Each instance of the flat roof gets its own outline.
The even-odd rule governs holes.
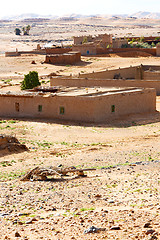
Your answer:
[[[134,92],[138,91],[142,91],[142,88],[138,88],[130,87],[132,88],[120,87],[79,87],[81,88],[74,87],[70,87],[70,88],[62,90],[59,92],[58,93],[59,96],[86,96],[90,97],[106,95],[116,94],[121,93]]]
[[[24,96],[25,97],[33,97],[40,96],[44,97],[63,96],[74,96],[93,97],[97,97],[107,95],[111,95],[115,94],[141,92],[145,89],[144,88],[126,87],[57,87],[57,92],[54,93],[50,92],[41,92],[43,91],[34,92],[33,90],[29,91],[30,90],[24,91],[19,91],[15,92],[9,91],[0,91],[0,96],[20,97]]]

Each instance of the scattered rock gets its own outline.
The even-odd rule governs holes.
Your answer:
[[[113,226],[109,229],[114,230],[120,230],[122,229],[118,226]]]
[[[24,224],[19,220],[15,219],[13,222],[13,224],[22,225]]]
[[[94,226],[91,226],[91,227],[85,230],[84,233],[85,234],[92,233],[96,233],[101,231],[105,231],[107,229],[103,228],[98,228]]]
[[[22,236],[18,233],[20,232],[15,232],[15,237],[20,237]]]
[[[28,147],[27,149],[26,145],[20,143],[17,138],[14,137],[10,135],[6,135],[2,134],[4,135],[0,135],[0,150],[3,150],[8,149],[9,152],[17,152],[28,151]]]
[[[146,231],[146,235],[152,234],[156,231],[154,229],[150,229]]]
[[[95,196],[96,198],[100,198],[101,196],[101,194],[96,194]]]
[[[114,200],[110,200],[110,201],[107,202],[109,203],[115,203],[115,201]]]
[[[31,219],[27,221],[26,220],[26,224],[31,224],[36,221],[39,221],[35,218],[33,218]]]
[[[144,228],[151,228],[150,222],[148,222],[144,224]]]
[[[150,239],[149,237],[149,240],[157,240],[159,238],[155,235],[152,235]]]

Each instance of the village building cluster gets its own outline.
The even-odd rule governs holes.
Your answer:
[[[156,94],[160,95],[160,66],[141,65],[132,67],[101,71],[84,74],[85,73],[80,73],[76,76],[55,76],[50,78],[50,88],[46,89],[40,88],[34,91],[12,92],[0,92],[0,109],[1,117],[18,117],[39,118],[56,119],[69,120],[83,122],[92,122],[97,123],[106,121],[130,114],[149,112],[156,112]],[[101,34],[97,36],[84,36],[74,37],[74,43],[72,47],[58,47],[42,48],[37,44],[37,49],[33,50],[32,53],[45,55],[45,59],[44,63],[55,64],[74,64],[81,61],[81,55],[92,55],[105,54],[111,52],[129,52],[134,50],[132,49],[122,47],[128,45],[128,40],[125,38],[115,38],[109,34]],[[135,49],[138,51],[142,51],[147,52],[154,56],[160,56],[160,45],[158,41],[156,47],[149,49]],[[6,52],[5,56],[18,56],[29,52],[19,52],[17,49],[16,52]],[[149,41],[154,39],[145,39]],[[4,108],[4,103],[6,107]]]
[[[81,55],[95,55],[103,53],[107,53],[107,49],[117,48],[121,48],[124,45],[128,43],[127,39],[113,38],[114,37],[110,34],[101,34],[97,36],[90,36],[92,35],[86,36],[84,36],[74,37],[74,43],[72,47],[73,51],[80,51],[81,53]]]

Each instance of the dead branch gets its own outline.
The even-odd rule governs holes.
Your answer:
[[[69,173],[77,173],[78,176],[85,176],[84,173],[84,171],[92,171],[97,170],[92,168],[81,169],[77,169],[74,167],[70,167],[62,168],[54,167],[50,166],[52,167],[37,167],[33,169],[24,175],[20,180],[23,181],[27,181],[33,179],[33,181],[35,177],[38,178],[38,177],[42,180],[47,180],[47,177],[50,176],[54,176],[56,175],[61,177],[65,176]]]

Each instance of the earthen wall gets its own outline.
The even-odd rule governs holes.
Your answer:
[[[126,52],[124,53],[130,52],[128,53],[133,52],[142,52],[150,54],[154,56],[156,56],[156,48],[147,49],[139,48],[105,48],[107,49],[103,48],[97,48],[97,55],[104,54],[115,53],[119,53]]]
[[[96,86],[107,87],[136,87],[151,88],[155,88],[156,90],[156,94],[159,95],[160,95],[160,81],[156,80],[134,80],[136,79],[131,80],[113,79],[92,79],[78,78],[74,79],[70,78],[67,79],[59,77],[54,77],[56,78],[51,78],[50,82],[51,86],[60,86],[79,87],[92,87]]]
[[[47,48],[45,50],[47,55],[48,54],[61,54],[70,52],[72,49],[70,48]]]
[[[74,64],[81,61],[81,56],[80,52],[68,52],[70,53],[59,54],[51,55],[47,55],[45,61],[45,63],[58,64]]]
[[[118,118],[123,115],[136,113],[149,112],[154,112],[156,109],[156,94],[154,89],[143,89],[143,91],[139,90],[133,91],[114,93],[110,95],[104,94],[105,95],[95,97],[91,96],[54,96],[50,97],[36,96],[32,97],[18,96],[0,96],[0,117],[32,118],[47,119],[59,119],[76,121],[83,122],[104,122],[110,119]],[[113,105],[116,111],[112,111],[112,107]],[[17,103],[19,107],[17,109]]]
[[[160,57],[160,44],[157,44],[156,49],[156,56],[159,57]]]
[[[121,78],[128,79],[126,78],[130,79],[134,79],[135,77],[135,72],[137,67],[130,67],[126,68],[121,68],[113,70],[106,70],[98,72],[94,72],[86,74],[80,74],[80,77],[83,78],[95,78],[93,79],[98,78],[96,79],[100,78],[107,79],[112,79],[116,76],[114,75],[120,75]]]
[[[81,45],[73,45],[72,48],[73,51],[78,51],[82,54],[80,55],[85,55],[83,56],[88,55],[96,55],[97,53],[97,47],[93,44],[85,44]]]
[[[159,72],[155,72],[151,71],[152,72],[148,71],[146,72],[144,72],[143,75],[143,79],[146,80],[159,80],[160,83],[160,70]]]
[[[19,56],[22,55],[20,53],[15,51],[16,52],[5,52],[5,57]]]

